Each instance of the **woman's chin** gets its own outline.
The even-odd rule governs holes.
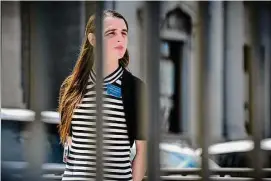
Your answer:
[[[119,54],[117,55],[118,59],[119,59],[123,58],[124,55],[123,54]]]

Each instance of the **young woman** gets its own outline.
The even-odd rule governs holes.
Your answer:
[[[105,47],[105,76],[103,80],[104,109],[103,113],[104,127],[103,131],[104,137],[104,180],[126,180],[141,181],[145,174],[145,166],[146,144],[145,137],[141,129],[137,129],[140,123],[138,104],[138,90],[144,90],[144,85],[142,81],[134,76],[126,70],[129,60],[129,55],[127,50],[128,36],[128,23],[122,15],[112,10],[108,10],[104,12],[104,29],[103,36]],[[95,180],[96,174],[96,115],[96,105],[95,98],[96,94],[95,87],[95,64],[94,55],[95,44],[100,42],[95,42],[95,16],[91,16],[86,27],[85,36],[79,57],[72,73],[66,78],[61,86],[60,91],[59,110],[61,117],[61,122],[58,127],[62,144],[68,143],[70,149],[67,156],[66,168],[62,180]],[[134,142],[136,146],[136,155],[132,162],[130,160],[130,149]]]

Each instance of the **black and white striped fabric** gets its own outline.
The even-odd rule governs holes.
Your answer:
[[[132,172],[130,160],[130,148],[123,105],[122,97],[115,94],[108,93],[108,87],[112,86],[119,91],[121,87],[122,79],[123,69],[120,65],[115,71],[106,77],[105,77],[103,85],[104,89],[104,115],[103,113],[104,125],[104,180],[123,180],[127,181],[132,180]],[[72,142],[65,171],[62,180],[95,180],[96,174],[96,118],[96,106],[95,99],[96,95],[95,90],[95,73],[91,71],[86,93],[83,98],[82,101],[74,111],[72,122]]]

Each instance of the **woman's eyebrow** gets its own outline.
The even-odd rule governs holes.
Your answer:
[[[116,31],[118,29],[109,29],[104,32],[106,33],[113,31]],[[123,32],[127,32],[128,34],[128,30],[126,29],[122,29]]]
[[[117,29],[109,29],[104,32],[107,33],[111,31],[115,31]]]

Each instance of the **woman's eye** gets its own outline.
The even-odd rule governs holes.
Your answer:
[[[110,33],[107,33],[107,35],[114,35],[116,33],[112,32],[108,32]]]
[[[121,33],[125,36],[127,36],[127,33],[125,32]]]

